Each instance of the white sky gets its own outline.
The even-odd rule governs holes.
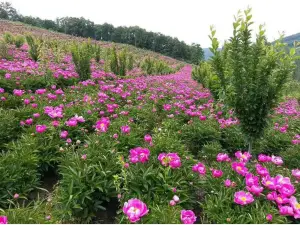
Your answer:
[[[200,43],[202,47],[210,47],[210,41],[208,37],[209,33],[209,26],[214,25],[217,30],[217,36],[222,42],[231,36],[233,17],[239,9],[245,10],[248,6],[252,7],[254,24],[253,29],[257,30],[259,24],[265,23],[267,31],[268,40],[271,41],[279,37],[278,32],[284,32],[289,35],[300,32],[299,19],[300,0],[285,0],[283,1],[275,0],[173,0],[71,0],[8,0],[21,14],[26,15],[38,16],[43,19],[54,19],[58,17],[70,16],[77,17],[82,16],[96,23],[101,24],[105,22],[111,23],[115,26],[132,26],[137,25],[149,31],[160,32],[164,34],[172,36],[184,41],[189,44],[193,42]]]

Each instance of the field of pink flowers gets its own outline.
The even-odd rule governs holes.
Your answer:
[[[91,66],[91,80],[79,81],[70,53],[66,54],[60,62],[56,62],[50,48],[42,62],[35,62],[28,56],[28,47],[25,43],[20,49],[10,46],[9,53],[13,56],[12,60],[0,59],[0,181],[0,224],[4,223],[182,223],[186,224],[199,223],[300,223],[300,111],[299,102],[295,99],[286,99],[275,109],[265,136],[255,143],[253,152],[248,153],[233,111],[213,100],[209,90],[203,88],[191,78],[192,66],[186,65],[174,74],[153,76],[144,76],[138,68],[130,72],[128,77],[121,78],[112,73],[104,72],[103,66],[104,60],[97,61],[93,59]]]

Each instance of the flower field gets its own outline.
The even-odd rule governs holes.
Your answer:
[[[239,127],[240,123],[232,109],[214,99],[209,90],[192,79],[192,66],[163,56],[155,63],[152,72],[147,73],[146,65],[153,65],[144,59],[155,54],[129,50],[135,59],[124,76],[112,72],[114,59],[113,46],[102,47],[102,52],[91,56],[89,65],[90,77],[84,81],[74,62],[74,45],[78,42],[64,38],[42,37],[37,60],[33,60],[33,46],[25,42],[18,48],[15,43],[7,43],[1,47],[0,72],[0,181],[0,223],[182,223],[186,224],[199,223],[299,223],[300,217],[300,108],[298,100],[289,96],[288,90],[278,106],[273,111],[264,135],[254,143],[252,153],[248,151]],[[117,50],[120,64],[122,57],[121,48]],[[12,36],[18,35],[16,29]],[[122,65],[117,63],[119,71]]]

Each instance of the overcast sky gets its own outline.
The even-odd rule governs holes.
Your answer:
[[[208,37],[210,25],[214,25],[217,30],[217,36],[222,42],[232,35],[232,27],[233,17],[239,9],[245,10],[248,6],[252,7],[254,23],[253,29],[257,30],[259,24],[265,23],[266,25],[268,39],[271,41],[279,37],[279,32],[284,32],[289,35],[300,32],[300,21],[299,16],[300,0],[286,0],[282,1],[276,0],[175,0],[9,0],[20,14],[27,15],[37,16],[43,19],[54,19],[58,17],[70,16],[77,17],[82,16],[96,23],[101,24],[105,22],[111,23],[115,26],[132,26],[137,25],[150,31],[158,32],[175,37],[189,44],[193,42],[200,43],[202,47],[210,47],[210,41]]]

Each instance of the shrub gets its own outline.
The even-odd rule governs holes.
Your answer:
[[[28,141],[25,145],[18,142],[10,144],[10,149],[7,153],[2,153],[0,159],[0,177],[1,181],[0,192],[0,207],[6,207],[8,202],[7,200],[12,199],[14,194],[17,193],[22,196],[26,196],[30,192],[36,188],[39,183],[38,164],[38,158],[34,151],[32,147],[32,143]]]
[[[72,51],[72,58],[75,65],[76,72],[78,73],[81,81],[84,81],[90,79],[91,72],[90,69],[90,65],[91,55],[89,49],[89,45],[88,43],[84,43],[80,45],[79,44],[75,44],[72,48],[71,53]]]
[[[279,99],[280,93],[288,79],[292,74],[295,67],[294,58],[295,60],[295,48],[291,49],[289,55],[285,50],[285,44],[283,44],[281,39],[274,45],[267,45],[266,40],[265,31],[261,25],[255,43],[251,41],[251,31],[252,20],[251,9],[244,10],[244,19],[239,13],[233,24],[233,36],[227,46],[226,52],[229,47],[229,53],[226,57],[222,58],[218,49],[219,43],[215,36],[215,30],[211,27],[211,32],[212,48],[210,48],[214,55],[212,58],[212,63],[214,70],[220,81],[223,93],[226,95],[225,102],[233,108],[240,122],[241,129],[248,144],[251,152],[253,142],[262,135],[268,121],[268,116],[271,111],[276,105]]]
[[[16,117],[14,115],[13,111],[1,110],[0,108],[0,149],[2,150],[6,148],[5,145],[9,142],[16,139],[20,136],[21,132],[20,120]]]
[[[62,159],[60,169],[60,173],[62,177],[59,186],[57,190],[57,194],[55,198],[57,202],[57,207],[61,212],[60,216],[62,220],[67,222],[71,221],[82,222],[87,222],[91,220],[99,210],[106,210],[103,206],[104,203],[109,201],[116,196],[116,191],[113,180],[113,176],[119,172],[120,167],[116,162],[117,156],[109,142],[107,140],[108,136],[106,135],[100,136],[94,135],[89,137],[87,142],[88,146],[87,148],[78,149],[78,151],[69,149],[66,154]],[[86,159],[82,159],[82,154],[86,154]]]
[[[14,43],[17,48],[18,48],[22,47],[25,41],[24,37],[21,35],[17,35],[15,38]]]
[[[295,169],[299,168],[300,162],[299,151],[300,153],[300,146],[299,144],[297,145],[293,145],[281,151],[280,154],[284,159],[284,165],[288,167],[290,169]]]
[[[14,42],[15,38],[14,38],[13,34],[12,34],[9,32],[5,32],[3,35],[4,41],[8,44],[14,44]]]
[[[21,98],[17,96],[9,95],[5,95],[3,96],[7,99],[4,101],[0,101],[0,107],[4,109],[15,109],[23,105],[23,102]]]
[[[30,35],[26,35],[26,37],[25,37],[28,44],[30,48],[29,49],[29,54],[34,61],[38,61],[40,58],[40,51],[42,44],[42,40],[35,39],[35,38]]]
[[[134,61],[133,54],[129,53],[128,56],[127,70],[129,71],[133,69],[134,65]]]
[[[183,143],[185,143],[189,150],[195,155],[197,155],[204,145],[208,143],[208,142],[220,140],[220,133],[217,121],[211,120],[200,121],[199,118],[194,118],[196,119],[193,119],[191,124],[185,124],[182,128],[182,133],[181,135]]]
[[[0,41],[0,58],[7,59],[7,60],[11,60],[14,58],[9,54],[8,50],[8,47],[6,43],[2,41]]]
[[[149,161],[144,163],[139,163],[134,164],[130,163],[129,167],[123,169],[120,175],[115,177],[116,181],[116,185],[121,195],[121,207],[128,199],[137,198],[143,201],[148,206],[150,213],[155,212],[155,215],[161,215],[161,216],[156,218],[152,215],[147,215],[141,220],[143,224],[147,222],[151,223],[155,222],[160,224],[164,222],[177,221],[181,214],[177,214],[177,219],[170,215],[163,216],[158,212],[159,208],[174,214],[179,210],[170,209],[169,202],[173,199],[174,195],[178,196],[180,200],[175,207],[190,208],[197,208],[197,202],[201,196],[199,194],[203,179],[197,179],[195,174],[191,173],[191,168],[194,162],[190,159],[186,159],[184,155],[180,155],[182,164],[180,168],[173,169],[169,167],[162,166],[157,159],[158,155],[152,154],[152,150]],[[174,193],[174,188],[176,188],[176,193]],[[123,164],[122,160],[120,163]]]
[[[29,77],[25,79],[22,83],[22,87],[23,85],[24,89],[29,90],[36,91],[38,89],[45,88],[47,86],[47,82],[44,77],[38,76],[34,77]]]
[[[234,152],[238,149],[245,149],[246,147],[242,134],[239,127],[235,125],[233,126],[232,126],[221,129],[221,138],[220,142],[222,146],[222,149],[232,154]]]
[[[54,220],[50,215],[51,215],[49,204],[49,203],[44,200],[40,199],[36,199],[35,201],[32,201],[28,204],[23,204],[21,205],[18,203],[11,204],[11,206],[9,209],[5,210],[3,214],[6,215],[10,224],[48,224],[53,223]],[[47,216],[50,216],[50,218],[49,220]]]

